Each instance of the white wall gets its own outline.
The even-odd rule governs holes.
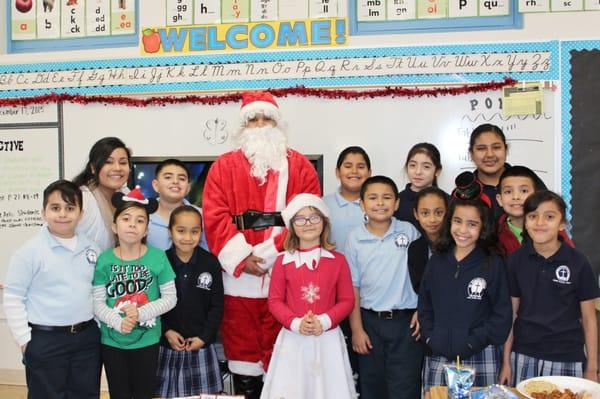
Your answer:
[[[524,18],[524,29],[518,30],[487,31],[429,34],[415,34],[349,37],[349,45],[359,47],[396,46],[414,46],[430,44],[441,44],[551,40],[599,39],[598,27],[600,20],[600,12],[574,12],[575,13],[527,14]],[[85,51],[27,54],[6,54],[5,27],[7,23],[5,3],[1,3],[0,9],[0,64],[26,63],[69,60],[84,60],[139,57],[140,51],[138,47]],[[91,142],[95,142],[95,135],[87,135],[83,117],[76,132],[74,125],[65,129],[65,168],[67,176],[72,176],[83,164]],[[22,373],[14,370],[21,370],[20,355],[8,332],[5,320],[0,319],[0,351],[4,356],[0,356],[0,382],[23,382]],[[154,153],[153,145],[163,145],[160,141],[148,140],[142,137],[145,131],[138,126],[139,119],[123,119],[123,130],[136,137],[130,137],[125,141],[136,143],[134,150],[139,156]],[[164,1],[139,1],[142,6],[140,16],[141,26],[164,26]],[[297,142],[295,137],[292,144],[308,152],[315,152],[314,147],[306,143]],[[331,166],[332,161],[328,159],[324,173],[332,173]],[[0,243],[0,251],[12,251]],[[328,184],[325,191],[330,191],[332,184]],[[158,153],[164,152],[161,148],[157,146]],[[187,153],[182,155],[204,155]],[[106,132],[107,135],[119,132]],[[330,176],[325,181],[332,181]]]

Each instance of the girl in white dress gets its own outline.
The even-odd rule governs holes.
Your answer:
[[[338,326],[339,322],[349,315],[354,305],[354,297],[349,267],[343,254],[333,250],[333,246],[329,241],[330,228],[329,211],[322,199],[312,194],[300,194],[293,199],[281,214],[289,231],[284,246],[285,251],[276,259],[272,272],[268,302],[271,313],[283,325],[276,342],[262,393],[261,399],[276,398],[344,399],[357,397],[343,334]]]

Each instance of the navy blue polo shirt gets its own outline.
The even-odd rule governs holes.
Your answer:
[[[563,243],[555,254],[546,259],[536,252],[532,243],[528,241],[507,259],[510,296],[521,299],[513,331],[514,336],[513,351],[539,359],[562,362],[581,362],[585,360],[584,349],[584,335],[581,323],[580,302],[597,298],[599,294],[598,284],[589,262],[581,252]]]
[[[411,184],[412,183],[408,183],[403,191],[399,192],[399,208],[395,211],[394,216],[399,220],[410,222],[412,224],[416,227],[420,226],[414,215],[413,209],[417,193],[410,188]]]

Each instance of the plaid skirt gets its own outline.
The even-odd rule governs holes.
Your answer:
[[[475,369],[475,379],[474,386],[483,387],[497,383],[499,373],[502,362],[501,351],[500,347],[489,345],[480,352],[467,359],[461,359],[461,364],[465,366],[469,366]],[[425,361],[423,383],[424,390],[427,392],[433,386],[447,386],[443,365],[455,362],[455,358],[450,360],[442,356],[426,356]]]
[[[192,352],[184,351],[176,351],[161,345],[159,348],[159,364],[157,373],[158,387],[154,395],[161,398],[184,397],[198,395],[202,393],[210,393],[212,394],[221,392],[223,388],[216,351],[213,344],[207,348]]]
[[[542,376],[562,376],[583,377],[583,362],[556,362],[534,358],[520,353],[512,352],[510,357],[513,379],[513,386],[516,386],[519,382],[530,378]]]

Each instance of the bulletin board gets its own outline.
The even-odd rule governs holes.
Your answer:
[[[600,214],[596,211],[600,200],[600,158],[598,152],[600,148],[600,116],[598,112],[598,104],[600,104],[600,83],[597,77],[597,72],[600,67],[600,41],[574,41],[564,43],[562,54],[562,74],[565,88],[562,107],[563,130],[565,139],[562,153],[563,163],[563,181],[570,180],[570,189],[563,188],[563,195],[567,201],[572,218],[571,226],[574,240],[579,248],[588,256],[596,273],[600,273],[600,254],[597,250],[597,239],[600,234]]]
[[[442,32],[449,31],[465,31],[489,29],[520,29],[523,25],[523,17],[517,10],[517,0],[358,0],[350,2],[350,31],[351,35],[374,34],[407,33]]]
[[[138,43],[139,23],[139,0],[12,0],[6,2],[8,21],[6,25],[7,51],[10,53],[102,48],[108,47],[134,46]]]
[[[63,152],[61,115],[61,105],[53,104],[24,106],[20,107],[0,107],[0,242],[2,246],[0,253],[0,281],[5,277],[10,257],[14,250],[35,234],[43,224],[41,213],[43,191],[48,184],[63,176],[62,163]]]

